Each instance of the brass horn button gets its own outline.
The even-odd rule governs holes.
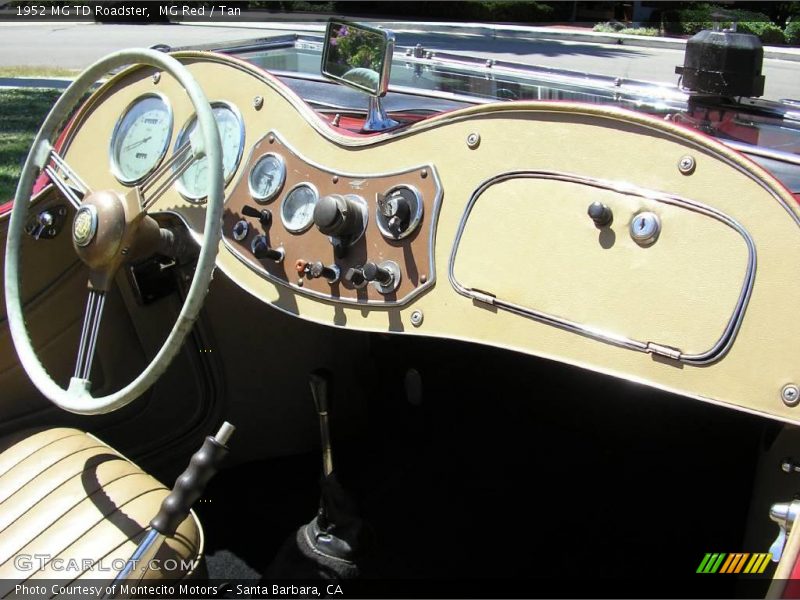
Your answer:
[[[92,205],[83,205],[77,211],[73,221],[72,234],[75,244],[81,247],[87,246],[92,240],[97,232],[98,218],[97,209]]]

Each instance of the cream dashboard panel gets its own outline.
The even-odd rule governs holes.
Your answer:
[[[800,424],[800,412],[781,401],[782,387],[800,381],[795,349],[800,329],[796,299],[800,294],[800,217],[792,197],[758,167],[703,136],[659,121],[614,110],[572,104],[516,103],[477,107],[444,115],[401,132],[365,139],[335,135],[315,114],[280,83],[235,60],[191,54],[182,56],[210,99],[232,101],[242,113],[246,127],[245,158],[271,131],[307,165],[330,177],[354,182],[402,172],[416,177],[425,169],[441,188],[437,206],[421,220],[430,229],[433,251],[426,286],[406,299],[365,297],[351,303],[322,298],[280,279],[254,268],[231,243],[221,245],[217,265],[244,289],[285,312],[324,324],[363,330],[446,337],[493,345],[562,361],[713,402]],[[94,187],[119,187],[104,165],[108,139],[119,114],[136,95],[157,89],[171,98],[175,115],[173,138],[191,111],[188,101],[167,76],[155,84],[146,68],[113,81],[90,111],[91,127],[80,129],[69,145],[66,157]],[[198,233],[205,212],[171,191],[157,203],[156,209],[177,212]],[[656,215],[661,232],[653,244],[636,244],[629,230],[643,212]],[[585,213],[591,201],[606,203],[615,215],[610,226],[598,229]],[[247,185],[243,159],[226,192],[232,199]],[[367,258],[379,258],[383,250],[370,242],[363,250]],[[317,248],[322,236],[313,229],[301,235]],[[696,163],[687,174],[677,165],[687,155]],[[257,95],[265,99],[260,111],[252,103]],[[276,219],[279,200],[269,205]]]

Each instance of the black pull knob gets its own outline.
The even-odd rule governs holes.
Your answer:
[[[350,197],[335,194],[321,197],[315,207],[313,216],[314,222],[320,232],[326,235],[341,237],[356,237],[361,233],[364,227],[364,219],[361,207],[356,200]]]
[[[377,281],[381,286],[388,287],[393,283],[394,275],[389,269],[382,267],[373,262],[368,262],[363,266],[362,270],[364,278],[368,281]]]
[[[356,288],[363,288],[368,282],[364,274],[363,268],[355,267],[351,267],[345,274],[345,280],[349,282]]]
[[[245,204],[242,209],[242,214],[251,217],[258,219],[263,228],[268,229],[272,222],[272,215],[270,210],[266,209],[259,209]]]
[[[268,259],[276,262],[280,262],[284,259],[285,253],[283,248],[271,248],[266,238],[263,234],[255,237],[251,243],[251,251],[257,259]]]
[[[589,205],[587,212],[590,217],[594,222],[597,227],[602,227],[610,224],[613,219],[613,213],[609,207],[599,202],[594,202]]]

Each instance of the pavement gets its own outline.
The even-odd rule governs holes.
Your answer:
[[[570,27],[538,27],[449,22],[423,23],[391,21],[372,21],[395,31],[398,46],[413,46],[419,43],[427,50],[460,54],[479,54],[487,58],[639,80],[676,83],[675,66],[682,64],[686,40],[675,38],[658,38],[594,32],[586,28]],[[0,23],[0,65],[47,65],[71,68],[83,68],[109,52],[128,47],[140,47],[163,43],[176,47],[296,33],[320,33],[324,31],[326,17],[311,15],[291,15],[292,21],[283,16],[270,14],[267,21],[262,13],[261,20],[183,22],[179,24],[136,25],[81,23]],[[800,98],[800,48],[766,47],[763,70],[766,80],[765,97],[769,99]]]

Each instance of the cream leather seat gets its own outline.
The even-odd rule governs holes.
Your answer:
[[[18,581],[33,585],[40,579],[67,584],[76,579],[111,580],[117,573],[112,567],[130,558],[169,489],[95,437],[75,429],[57,428],[37,432],[19,434],[0,440],[0,598],[13,591]],[[190,575],[194,569],[187,563],[199,564],[203,545],[202,528],[193,512],[156,558],[167,568],[178,567],[173,570],[150,570],[145,579],[179,579]]]

